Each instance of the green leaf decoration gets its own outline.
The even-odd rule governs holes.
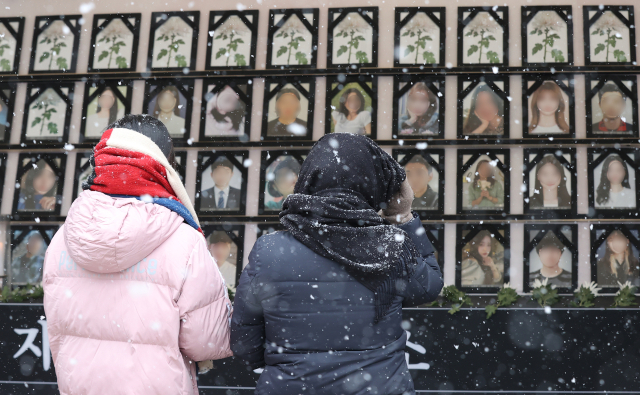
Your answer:
[[[108,57],[109,53],[110,52],[104,51],[102,51],[98,58],[98,61],[102,61],[104,59]]]
[[[437,62],[435,56],[432,52],[426,51],[423,53],[423,57],[425,61],[425,63],[430,64],[436,64]]]
[[[369,61],[366,52],[362,51],[357,51],[359,52],[356,52],[355,56],[359,63],[368,63]]]
[[[406,56],[415,51],[415,46],[411,45],[407,45],[404,52],[404,56]]]
[[[603,51],[606,48],[604,44],[600,43],[596,46],[594,52],[596,55]]]
[[[0,59],[0,67],[2,70],[3,71],[11,71],[11,64],[9,60],[7,59]]]
[[[129,67],[128,63],[126,58],[122,56],[118,56],[116,59],[116,64],[118,68],[123,69]]]
[[[488,59],[490,63],[500,63],[500,59],[498,53],[497,53],[494,51],[489,51],[486,53],[487,59]]]
[[[561,63],[561,62],[565,62],[565,59],[562,51],[557,49],[553,49],[551,52],[551,55],[555,61]]]
[[[240,66],[246,66],[247,64],[245,59],[245,55],[241,54],[235,54],[234,57],[234,59],[237,65]]]
[[[348,47],[344,45],[341,45],[337,52],[337,57],[338,57],[343,54],[347,52],[348,51]]]
[[[627,59],[625,54],[624,51],[617,49],[615,50],[614,50],[613,54],[617,62],[627,62]]]
[[[187,63],[186,58],[184,55],[176,55],[174,59],[175,59],[176,62],[178,67],[187,67]]]
[[[59,69],[64,69],[64,70],[68,69],[67,60],[63,57],[59,57],[56,59],[56,63]]]
[[[50,121],[47,125],[47,127],[49,131],[50,134],[58,134],[58,128],[56,124],[57,123],[51,122]]]
[[[532,51],[532,55],[534,55],[538,52],[542,50],[544,48],[542,44],[538,43],[536,43],[533,48]]]
[[[279,57],[283,55],[288,52],[288,47],[286,46],[281,46],[277,52],[276,57]]]
[[[467,52],[467,56],[471,56],[471,55],[479,50],[479,47],[476,45],[471,45],[468,50]]]
[[[50,54],[49,52],[44,52],[46,53],[43,53],[39,59],[39,63],[41,63],[45,60],[49,58]]]
[[[31,127],[33,127],[38,124],[42,121],[42,118],[40,117],[36,117],[32,122]]]
[[[217,52],[215,56],[215,59],[219,59],[220,57],[225,55],[227,53],[227,49],[225,48],[220,48]]]
[[[298,62],[298,64],[303,65],[309,64],[305,53],[301,52],[296,52],[295,57]]]

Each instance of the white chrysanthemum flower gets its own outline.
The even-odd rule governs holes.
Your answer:
[[[573,293],[575,293],[579,292],[580,288],[585,288],[589,289],[596,297],[598,294],[600,290],[601,292],[601,288],[597,287],[597,283],[594,281],[590,281],[592,282],[585,282]]]
[[[237,16],[233,15],[228,18],[224,23],[215,30],[212,34],[228,34],[243,35],[249,33],[250,31],[243,21]]]
[[[593,26],[594,29],[608,30],[609,29],[616,32],[621,33],[627,30],[627,26],[610,11],[606,11],[596,21]]]
[[[46,89],[38,98],[39,99],[36,100],[44,105],[55,106],[60,103],[60,99],[61,100],[59,96],[54,90],[49,88],[50,89]]]
[[[436,31],[440,28],[423,12],[419,12],[401,29],[404,31],[416,31],[421,30],[430,32],[431,31]]]
[[[299,19],[297,15],[291,15],[279,30],[288,31],[293,31],[299,33],[303,33],[307,31],[306,27],[305,26],[301,20]]]
[[[366,31],[372,27],[356,12],[351,12],[344,18],[342,22],[339,23],[337,27],[336,26],[337,31],[342,31],[344,30],[349,31],[362,32]]]
[[[487,12],[479,12],[476,16],[466,27],[466,29],[474,31],[479,31],[483,30],[486,32],[499,31],[501,28],[494,18]]]
[[[122,19],[116,18],[118,19],[114,19],[102,30],[101,35],[108,37],[122,37],[127,36],[132,34],[131,32],[124,23]]]
[[[515,288],[511,286],[510,282],[507,282],[503,284],[503,288],[510,288],[515,290]]]
[[[616,292],[616,295],[619,295],[622,290],[626,288],[631,288],[632,286],[632,285],[630,281],[626,281],[625,283],[621,283],[618,281],[617,280],[620,289]]]
[[[170,18],[158,28],[158,33],[167,35],[171,35],[173,34],[181,36],[188,35],[192,34],[192,28],[184,21],[179,17],[175,16]]]
[[[535,29],[536,28],[543,30],[547,29],[554,30],[558,30],[563,27],[565,23],[555,11],[539,11],[533,19],[531,23],[531,27]]]
[[[48,28],[42,33],[42,36],[51,39],[64,39],[69,33],[70,35],[70,30],[68,26],[61,20],[56,20],[50,24]]]

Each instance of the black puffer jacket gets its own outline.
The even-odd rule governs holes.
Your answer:
[[[442,275],[434,256],[433,249],[415,213],[414,219],[400,226],[411,237],[423,258],[410,281],[396,284],[397,295],[389,312],[378,324],[374,325],[375,307],[372,293],[348,274],[336,263],[316,254],[298,241],[287,230],[260,237],[254,246],[249,258],[249,263],[242,273],[235,298],[231,332],[232,352],[254,369],[264,367],[255,393],[284,395],[295,394],[414,394],[414,386],[405,361],[404,352],[407,336],[401,327],[403,307],[415,306],[435,300],[443,285]]]

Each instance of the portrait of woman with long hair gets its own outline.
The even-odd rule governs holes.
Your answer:
[[[207,136],[237,136],[245,134],[244,128],[246,113],[246,105],[240,98],[237,92],[229,86],[226,86],[215,94],[212,95],[207,102],[204,135]]]
[[[494,238],[489,230],[482,230],[468,242],[463,250],[463,259],[461,263],[461,286],[499,286],[503,279],[504,267],[504,254],[496,251],[499,242]]]
[[[532,94],[530,102],[529,127],[529,134],[569,134],[570,128],[565,118],[565,111],[569,108],[564,98],[562,89],[554,81],[546,81]]]
[[[334,125],[334,132],[339,133],[349,133],[363,135],[371,135],[371,124],[372,120],[371,113],[365,109],[365,98],[359,89],[351,87],[344,90],[340,97],[338,109],[331,112]]]
[[[174,86],[165,86],[156,97],[156,102],[152,114],[152,116],[162,121],[168,130],[171,136],[181,137],[186,133],[185,124],[185,119],[180,114],[183,104],[181,100],[181,95],[178,89]]]
[[[406,135],[411,135],[415,134],[422,135],[430,135],[437,134],[439,130],[439,102],[437,97],[427,86],[424,82],[418,82],[413,85],[406,94],[406,108],[404,114],[400,116],[398,122],[399,134]]]
[[[54,211],[57,199],[56,195],[58,184],[58,176],[51,167],[43,158],[35,163],[35,167],[28,170],[22,178],[17,209],[23,211]]]
[[[496,179],[495,166],[487,159],[481,159],[476,165],[473,178],[468,187],[469,205],[471,209],[483,209],[502,208],[504,205],[504,188],[501,182]]]
[[[636,191],[631,187],[629,177],[629,170],[627,165],[623,159],[618,155],[609,155],[603,162],[600,175],[600,180],[595,193],[595,206],[598,208],[636,208]]]
[[[640,262],[633,252],[632,246],[626,235],[621,230],[615,230],[610,233],[605,242],[605,250],[604,255],[597,261],[597,283],[602,286],[618,286],[618,282],[623,283],[630,281],[637,286],[638,276],[640,269]]]
[[[550,154],[543,157],[536,166],[535,171],[535,182],[534,187],[530,192],[530,199],[529,206],[536,209],[549,208],[556,208],[567,209],[571,208],[571,196],[567,187],[567,179],[564,166],[560,162],[554,155]]]
[[[119,107],[119,101],[112,88],[110,87],[106,87],[99,95],[97,99],[96,112],[93,114],[87,116],[85,131],[85,137],[94,138],[100,138],[102,134],[108,125],[114,122],[118,119],[124,116],[124,109]]]
[[[487,84],[480,84],[473,91],[469,110],[463,124],[463,134],[468,135],[504,135],[504,102]]]

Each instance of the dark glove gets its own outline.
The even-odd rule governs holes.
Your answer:
[[[414,218],[411,209],[412,203],[414,198],[414,194],[407,180],[405,180],[401,185],[400,189],[392,198],[388,203],[387,208],[382,210],[380,215],[391,223],[394,224],[403,224]]]

